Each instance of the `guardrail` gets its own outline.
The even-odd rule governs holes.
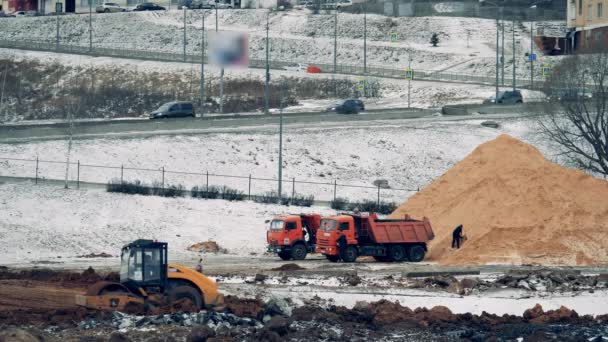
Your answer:
[[[185,54],[160,51],[110,48],[97,46],[93,47],[69,44],[57,44],[56,42],[35,40],[0,40],[0,48],[9,48],[50,52],[84,55],[171,62],[200,63],[202,59],[200,54]],[[415,70],[414,79],[419,80],[459,82],[487,85],[495,85],[496,81],[495,75],[484,75],[422,70]],[[403,79],[405,78],[405,69],[389,68],[370,65],[366,69],[361,65],[336,64],[336,74]],[[269,65],[271,69],[282,70],[293,62],[270,60]],[[249,59],[249,68],[265,69],[266,61],[262,59]],[[313,63],[324,73],[333,73],[334,68],[333,64]],[[515,78],[518,88],[527,88],[530,84],[530,80]],[[534,88],[542,88],[544,83],[540,74],[535,75]],[[505,76],[504,81],[504,86],[509,87],[512,83],[512,78]]]

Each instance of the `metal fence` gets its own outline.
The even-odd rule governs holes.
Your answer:
[[[84,55],[171,62],[201,63],[202,58],[200,54],[188,54],[148,50],[141,50],[121,48],[110,48],[97,46],[62,44],[47,40],[21,40],[0,40],[0,48],[9,48],[53,52]],[[495,85],[496,81],[495,74],[489,75],[472,74],[423,70],[416,69],[414,78],[420,80],[459,82],[487,85]],[[376,66],[371,65],[365,68],[361,65],[341,64],[336,64],[336,74],[405,79],[405,69]],[[270,60],[269,64],[271,69],[283,70],[287,66],[295,62]],[[542,88],[543,84],[541,67],[537,67],[534,77],[534,88]],[[252,68],[265,69],[266,61],[262,59],[250,59],[248,65]],[[319,67],[323,73],[333,73],[334,68],[333,64],[323,64],[315,63],[314,65]],[[516,78],[517,87],[529,87],[531,79],[525,78]],[[508,86],[512,84],[512,77],[505,75],[503,85]]]
[[[14,177],[31,179],[37,184],[41,182],[65,182],[66,168],[68,172],[68,185],[78,188],[85,187],[104,187],[111,181],[117,183],[140,181],[150,187],[154,188],[167,189],[172,186],[183,185],[185,193],[190,193],[189,189],[196,186],[203,190],[213,187],[228,187],[242,192],[247,200],[266,195],[271,192],[277,192],[278,184],[278,179],[272,178],[258,177],[251,174],[247,175],[231,175],[212,172],[206,170],[197,172],[193,171],[172,170],[163,166],[156,168],[139,168],[122,165],[118,166],[82,163],[78,160],[69,164],[65,161],[44,160],[37,158],[33,159],[0,157],[0,177]],[[293,177],[284,177],[282,183],[283,197],[304,196],[314,196],[315,203],[327,203],[338,198],[345,198],[351,201],[360,201],[364,200],[382,202],[401,202],[419,189],[390,188],[380,183],[374,186],[359,184],[346,184],[336,180],[324,182],[297,179]]]

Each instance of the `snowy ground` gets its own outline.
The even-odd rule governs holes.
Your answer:
[[[59,63],[67,66],[84,68],[80,72],[87,75],[87,70],[93,70],[98,73],[112,72],[113,68],[119,68],[141,73],[181,74],[185,79],[192,78],[194,83],[198,84],[200,76],[200,67],[192,64],[146,61],[101,57],[80,56],[32,51],[25,51],[5,49],[0,49],[0,58],[8,58],[20,60],[32,60],[47,64]],[[438,108],[448,104],[473,103],[481,103],[485,99],[494,96],[495,88],[490,86],[424,81],[411,81],[410,96],[410,106],[416,108]],[[404,107],[408,107],[408,82],[404,80],[369,77],[369,82],[378,83],[381,97],[365,99],[366,109]],[[323,100],[298,98],[299,105],[286,108],[286,112],[320,111],[338,103],[343,99],[329,99]],[[265,71],[260,69],[226,69],[225,79],[249,79],[263,81]],[[273,82],[286,78],[299,79],[306,78],[329,79],[332,75],[322,74],[312,74],[290,71],[271,70]],[[543,98],[542,93],[535,91],[521,90],[525,101],[537,101]],[[207,80],[218,81],[220,69],[208,65],[205,72]],[[340,78],[349,79],[357,82],[360,77],[350,76],[336,76]],[[233,94],[228,91],[226,96],[239,95],[243,94]],[[18,112],[14,119],[20,118]]]
[[[29,260],[49,260],[61,263],[85,254],[105,252],[115,256],[124,244],[139,238],[157,239],[168,242],[171,247],[171,258],[179,258],[187,253],[186,248],[194,243],[211,239],[230,252],[243,255],[264,253],[266,220],[285,212],[286,208],[278,205],[265,205],[248,202],[231,202],[220,200],[200,200],[188,198],[171,199],[151,196],[133,196],[107,193],[103,190],[66,190],[52,186],[36,186],[29,182],[0,185],[0,241],[0,264],[23,263]],[[290,207],[290,211],[328,213],[328,208],[306,208]]]
[[[495,67],[495,21],[487,19],[451,17],[406,17],[392,18],[370,13],[367,17],[367,51],[368,65],[393,68],[407,68],[412,57],[411,67],[418,70],[452,71],[478,75],[493,75]],[[183,12],[174,10],[165,12],[139,12],[93,15],[93,45],[103,47],[177,52],[183,52]],[[333,63],[333,14],[312,15],[308,10],[297,9],[291,11],[270,13],[270,59],[281,61],[329,64]],[[265,29],[267,10],[220,10],[218,18],[219,30],[248,32],[249,36],[250,59],[265,59]],[[363,15],[340,13],[338,17],[338,64],[363,65]],[[0,39],[14,40],[25,39],[55,41],[56,19],[51,17],[0,20]],[[89,29],[88,16],[63,16],[60,21],[60,43],[89,46]],[[523,24],[515,23],[515,45],[518,77],[526,77],[530,72],[523,53],[530,51],[529,27]],[[201,11],[189,11],[186,20],[187,51],[193,53],[200,52],[201,30]],[[506,75],[511,75],[511,58],[513,47],[511,36],[511,24],[507,22],[505,51]],[[207,30],[213,31],[216,25],[214,13],[207,13],[205,25]],[[553,64],[560,57],[541,56],[538,64]],[[429,42],[433,32],[439,33],[440,44],[433,48]],[[391,43],[388,36],[392,32],[398,33],[398,42]]]
[[[340,185],[361,185],[373,187],[373,181],[386,178],[392,188],[414,190],[424,187],[464,157],[480,144],[504,133],[535,143],[545,151],[548,158],[553,158],[551,151],[538,141],[535,118],[500,119],[502,126],[498,129],[484,127],[479,124],[484,120],[449,121],[435,120],[402,120],[363,122],[344,122],[319,124],[312,128],[302,124],[285,126],[283,147],[284,191],[290,194],[293,189],[291,180],[328,183],[333,185],[296,184],[295,193],[308,195],[313,194],[317,200],[333,199],[334,181],[338,181],[337,196],[353,199],[377,199],[377,189],[348,188]],[[242,179],[213,176],[209,178],[209,185],[226,185],[248,192],[248,177],[271,179],[276,178],[278,151],[277,127],[270,125],[218,133],[148,137],[149,138],[76,140],[73,145],[71,161],[80,161],[80,181],[104,183],[120,176],[120,167],[149,169],[145,171],[124,170],[125,180],[138,179],[148,183],[161,181],[161,167],[165,167],[165,184],[183,184],[188,189],[195,185],[204,185],[207,179],[204,174],[242,176]],[[11,158],[43,159],[49,161],[65,161],[67,144],[64,140],[0,145],[0,157]],[[0,160],[0,176],[34,176],[35,163]],[[66,165],[40,163],[38,172],[40,178],[63,179]],[[414,192],[386,189],[381,192],[382,199],[401,203]],[[252,180],[252,194],[259,194],[275,189],[276,181]],[[71,180],[77,179],[77,168],[74,164],[69,171]],[[100,165],[117,167],[113,169],[91,167],[85,165]],[[175,174],[167,171],[193,172],[193,175]]]

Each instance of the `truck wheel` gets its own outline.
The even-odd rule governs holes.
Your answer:
[[[423,260],[425,256],[425,250],[422,246],[418,245],[416,245],[409,248],[409,260],[412,262],[419,262]]]
[[[404,247],[400,245],[394,245],[390,247],[388,252],[390,261],[398,262],[402,262],[403,261],[407,258],[406,251]]]
[[[184,286],[179,286],[169,290],[168,296],[171,305],[182,299],[190,300],[196,309],[198,311],[202,310],[204,306],[204,301],[200,293],[196,289],[191,286],[186,285]]]
[[[343,252],[341,256],[343,261],[346,262],[355,262],[357,258],[358,255],[357,250],[354,246],[347,246],[345,250]]]
[[[282,251],[278,253],[278,254],[281,259],[286,261],[291,259],[291,252],[287,251]]]
[[[326,255],[327,260],[329,260],[331,262],[335,262],[339,261],[340,257],[337,255]]]
[[[298,244],[294,246],[291,251],[291,257],[295,260],[302,260],[306,258],[307,252],[306,247],[302,244]]]

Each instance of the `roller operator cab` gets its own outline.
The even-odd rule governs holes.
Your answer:
[[[223,305],[224,298],[218,291],[216,283],[202,274],[192,269],[183,266],[168,263],[168,243],[149,240],[137,240],[124,246],[121,253],[120,278],[120,283],[103,281],[92,285],[88,290],[86,296],[76,296],[76,304],[91,308],[124,310],[131,305],[137,305],[147,309],[185,299],[190,300],[195,308],[199,310],[208,307],[215,307]]]
[[[268,251],[279,255],[282,260],[300,260],[304,259],[308,253],[315,253],[316,234],[321,220],[321,216],[317,214],[300,214],[298,215],[289,215],[277,217],[270,221],[267,233]]]
[[[354,262],[358,256],[372,256],[379,261],[392,261],[396,262],[407,261],[418,262],[423,260],[427,250],[427,242],[435,237],[428,219],[414,220],[407,216],[399,220],[379,220],[376,214],[372,213],[368,215],[357,215],[347,214],[325,217],[321,220],[319,231],[317,235],[317,252],[325,255],[327,259],[333,262],[341,260],[347,262]]]

